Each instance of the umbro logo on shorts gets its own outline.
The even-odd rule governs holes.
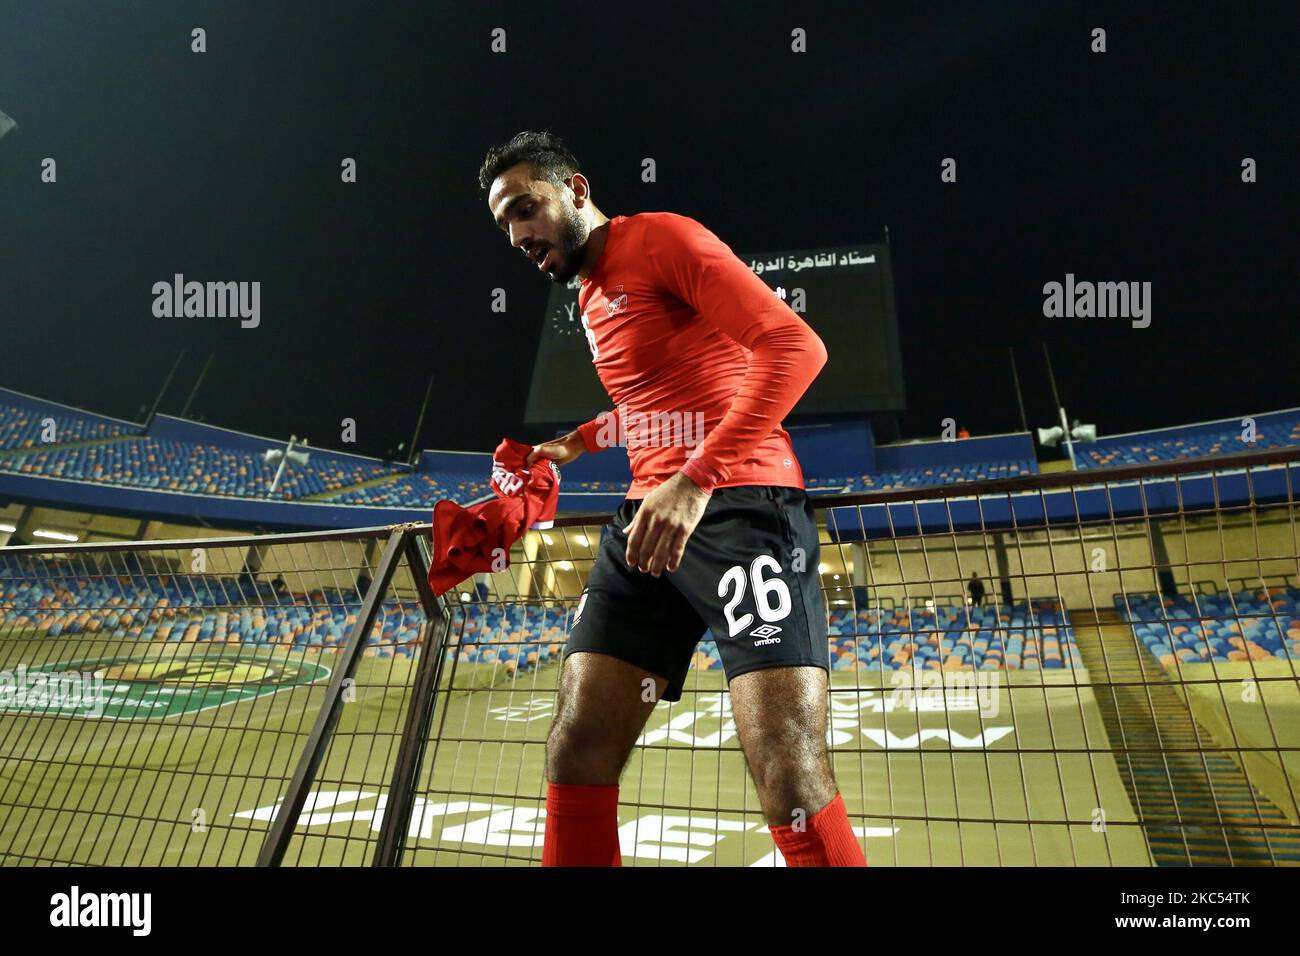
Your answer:
[[[572,624],[576,625],[580,619],[589,593],[585,589],[582,593],[573,617]]]
[[[770,624],[763,624],[751,631],[748,636],[755,637],[754,646],[777,644],[781,643],[781,638],[773,636],[783,629]]]

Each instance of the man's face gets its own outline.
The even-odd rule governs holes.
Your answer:
[[[558,187],[544,179],[535,179],[531,163],[521,163],[500,174],[492,185],[488,199],[489,207],[496,222],[509,238],[511,245],[528,255],[534,266],[556,283],[563,284],[577,274],[583,262],[590,231],[574,204],[573,179]]]

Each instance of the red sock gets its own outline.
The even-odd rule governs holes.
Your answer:
[[[617,821],[618,785],[567,785],[548,783],[542,866],[621,866]]]
[[[773,839],[789,867],[804,866],[828,866],[861,867],[867,866],[863,852],[852,830],[841,794],[837,792],[832,801],[806,821],[804,832],[796,832],[792,826],[770,827]]]

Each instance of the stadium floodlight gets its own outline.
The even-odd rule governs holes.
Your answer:
[[[294,450],[294,445],[298,440],[296,436],[292,436],[285,450],[277,449],[268,449],[264,454],[264,462],[268,465],[278,461],[279,465],[270,487],[268,494],[274,494],[281,480],[287,464],[290,461],[300,466],[308,464],[310,457],[310,453]],[[302,443],[305,447],[307,443],[305,438]]]
[[[1055,426],[1051,428],[1038,428],[1039,443],[1048,447],[1055,447],[1065,436],[1065,430],[1060,426]],[[1076,442],[1095,442],[1097,437],[1095,424],[1080,424],[1076,421],[1075,425],[1070,431],[1070,437]]]
[[[279,461],[287,455],[288,459],[297,464],[304,465],[308,463],[310,459],[310,454],[299,451],[292,451],[288,452],[278,449],[272,449],[264,453],[264,461],[268,464]]]
[[[0,533],[13,533],[17,531],[16,526],[6,523],[0,523]]]
[[[78,535],[69,533],[43,529],[37,529],[32,532],[32,537],[67,542],[76,542],[80,540]]]
[[[1062,406],[1059,410],[1061,424],[1048,428],[1037,428],[1039,443],[1046,447],[1055,447],[1064,440],[1073,467],[1076,463],[1073,448],[1073,442],[1095,442],[1097,438],[1096,424],[1084,424],[1075,419],[1073,426],[1067,430],[1067,419],[1065,410]]]

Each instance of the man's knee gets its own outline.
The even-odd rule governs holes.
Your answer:
[[[827,752],[826,673],[818,668],[800,667],[751,672],[735,679],[731,684],[734,712],[750,772],[769,823],[788,824],[795,809],[814,813],[833,798],[836,788]]]
[[[573,713],[556,715],[547,738],[547,779],[554,783],[599,785],[616,783],[630,751],[621,737],[608,723],[592,718]]]
[[[806,818],[814,814],[832,800],[837,788],[829,762],[824,753],[803,752],[791,753],[763,748],[757,753],[748,757],[748,764],[766,817],[772,825],[788,825],[800,812]]]
[[[831,779],[831,770],[824,746],[819,747],[811,742],[790,742],[765,741],[747,749],[746,757],[753,777],[760,790],[785,791],[796,789],[805,781],[817,782]]]
[[[566,659],[562,672],[556,711],[547,740],[547,779],[554,783],[601,785],[617,783],[620,774],[654,704],[642,700],[640,689],[644,673],[617,659],[598,654],[576,654]]]

